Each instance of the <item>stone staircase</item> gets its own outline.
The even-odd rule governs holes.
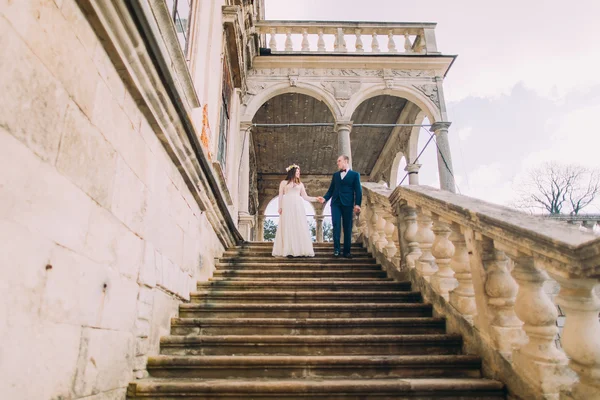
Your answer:
[[[212,279],[198,284],[198,291],[191,294],[191,303],[180,305],[179,318],[172,319],[171,336],[162,338],[160,355],[149,357],[147,368],[151,377],[129,384],[128,393],[129,399],[379,399],[505,399],[503,383],[481,377],[481,362],[478,357],[462,354],[462,337],[445,333],[445,319],[432,317],[432,306],[423,303],[420,293],[412,291],[410,283],[392,281],[367,251],[358,246],[353,247],[354,259],[333,258],[331,244],[315,244],[315,258],[276,259],[270,256],[271,243],[248,243],[225,252]]]

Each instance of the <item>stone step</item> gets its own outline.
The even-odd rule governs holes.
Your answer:
[[[289,270],[283,269],[270,268],[268,269],[217,269],[212,276],[217,277],[241,277],[264,278],[327,278],[331,279],[346,278],[358,279],[363,278],[386,278],[387,276],[385,272],[381,270],[369,270],[365,271],[348,269],[338,269],[334,270],[330,269],[324,270],[296,269]]]
[[[432,317],[432,308],[431,304],[417,303],[317,303],[293,304],[212,304],[210,305],[189,303],[179,305],[179,316],[183,318],[373,318]]]
[[[250,290],[238,291],[226,289],[220,291],[210,290],[191,292],[191,302],[199,304],[202,303],[214,304],[218,302],[223,303],[248,304],[246,303],[311,303],[315,302],[342,303],[371,302],[375,303],[379,302],[388,303],[419,302],[422,300],[420,292],[416,291],[389,291],[381,290],[377,291],[359,290],[330,291],[324,290],[323,291],[313,290],[281,292],[282,291]]]
[[[273,242],[263,241],[265,242],[245,242],[240,245],[232,247],[231,249],[243,248],[262,247],[268,247],[273,248]],[[333,242],[320,242],[322,243],[313,242],[313,248],[317,249],[318,248],[329,248],[333,249]],[[365,249],[361,243],[352,243],[351,246],[352,249],[357,248]],[[341,243],[343,246],[343,239]]]
[[[445,320],[441,318],[424,317],[416,318],[308,318],[304,319],[292,318],[249,318],[172,318],[171,323],[171,335],[178,335],[389,335],[412,334],[445,334]]]
[[[316,263],[284,262],[280,263],[235,261],[220,261],[216,263],[217,270],[222,269],[238,270],[245,269],[253,270],[252,269],[269,271],[270,270],[309,270],[328,271],[349,270],[382,271],[381,265],[369,262],[363,263],[352,262],[346,263]]]
[[[273,335],[269,336],[259,335],[194,336],[168,336],[161,338],[160,346],[162,355],[225,355],[229,356],[250,355],[298,355],[302,356],[317,355],[422,355],[441,355],[460,354],[462,343],[461,335],[431,335],[424,334],[420,335],[333,335],[325,336],[313,335]]]
[[[240,281],[273,282],[299,281],[306,282],[329,282],[333,281],[338,282],[345,281],[358,282],[356,281],[367,282],[381,282],[394,282],[393,278],[362,277],[358,278],[348,277],[322,278],[300,278],[291,276],[293,277],[279,277],[273,278],[255,277],[215,277],[209,278],[209,281],[232,281],[230,282]]]
[[[218,264],[246,264],[269,265],[292,265],[296,266],[305,265],[318,265],[330,267],[341,267],[347,265],[379,265],[375,259],[366,257],[362,258],[357,257],[351,259],[331,257],[296,257],[288,258],[260,257],[221,257],[218,262]]]
[[[462,377],[477,378],[481,376],[480,370],[481,364],[479,357],[468,355],[447,355],[353,356],[180,356],[158,355],[148,357],[147,370],[152,377],[168,377],[210,379],[229,378],[267,378],[272,379],[309,378],[341,378],[354,375],[360,379],[379,378],[419,378]]]
[[[187,399],[191,400],[206,399],[214,399],[291,400],[321,399],[334,400],[365,400],[370,399],[389,400],[505,400],[504,385],[496,380],[465,378],[385,379],[360,380],[355,378],[349,379],[293,379],[271,380],[241,379],[194,380],[176,379],[160,379],[154,378],[135,381],[129,385],[127,395],[129,400],[158,399],[164,400]]]
[[[266,258],[266,256],[272,257],[273,247],[259,247],[251,248],[247,247],[235,248],[229,249],[224,251],[223,255],[243,255],[264,254]],[[313,248],[315,255],[322,255],[329,256],[333,255],[333,247],[317,247]],[[359,247],[353,247],[351,250],[351,254],[359,256],[370,256],[371,254],[368,249],[366,249]]]
[[[203,291],[212,289],[217,290],[231,289],[236,291],[243,290],[291,291],[312,290],[316,290],[320,291],[327,290],[335,291],[354,290],[366,290],[371,291],[382,290],[391,291],[395,290],[400,291],[406,291],[411,289],[411,282],[375,281],[338,281],[334,280],[328,281],[311,282],[290,280],[265,282],[259,281],[241,281],[222,280],[216,281],[198,282],[197,289]]]

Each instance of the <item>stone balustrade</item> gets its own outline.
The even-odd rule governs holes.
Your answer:
[[[371,55],[379,53],[388,54],[438,54],[435,36],[435,23],[402,23],[366,22],[310,21],[258,21],[256,25],[256,30],[261,36],[261,47],[270,49],[272,53],[346,53]]]
[[[535,399],[600,399],[600,326],[598,318],[600,305],[596,292],[600,277],[600,239],[571,225],[521,213],[508,208],[425,186],[398,187],[394,191],[375,183],[365,183],[363,206],[358,225],[363,244],[371,250],[391,275],[410,280],[434,307],[435,312],[446,317],[449,330],[459,331],[465,339],[465,349],[482,355],[486,375],[505,381],[511,392],[522,398]],[[557,325],[557,303],[566,316],[560,349],[556,347]],[[560,284],[560,292],[552,299],[544,288],[546,284]]]

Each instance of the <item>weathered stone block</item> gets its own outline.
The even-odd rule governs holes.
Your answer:
[[[68,108],[65,124],[65,128],[57,161],[57,169],[61,172],[91,197],[103,206],[109,208],[111,203],[116,172],[116,152],[112,147],[74,104]]]
[[[81,327],[65,324],[56,324],[51,322],[36,320],[34,316],[30,314],[19,323],[11,325],[9,331],[2,338],[0,370],[0,391],[3,399],[72,399],[72,386],[75,374],[80,343]],[[38,378],[32,383],[32,377]]]
[[[40,315],[52,322],[56,322],[97,327],[101,326],[102,311],[105,307],[106,299],[106,287],[110,282],[107,265],[98,264],[63,247],[57,246],[53,250],[49,262],[53,267],[48,273]]]
[[[121,157],[118,157],[117,172],[115,181],[114,192],[111,208],[112,213],[116,216],[128,227],[142,238],[144,233],[143,225],[147,209],[148,196],[148,192],[146,188]]]
[[[137,236],[119,220],[115,216],[105,209],[96,205],[92,209],[89,232],[86,237],[85,248],[85,252],[89,257],[98,262],[108,264],[114,267],[122,274],[128,277],[136,278],[138,274],[142,260],[143,241]]]
[[[36,318],[41,305],[45,282],[51,267],[49,260],[51,252],[55,245],[52,241],[23,227],[16,223],[0,219],[0,242],[2,246],[2,262],[3,266],[0,270],[0,291],[3,299],[0,303],[0,324],[10,325],[12,318],[20,314],[30,318]],[[0,338],[4,330],[0,328]]]
[[[2,105],[0,109],[0,126],[26,145],[42,159],[51,163],[55,162],[62,133],[65,114],[69,100],[67,92],[63,90],[62,86],[39,61],[8,23],[4,19],[0,19],[0,44],[3,54],[10,54],[10,57],[0,57],[0,93],[2,93]]]
[[[170,328],[171,318],[178,316],[178,306],[181,302],[162,290],[154,290],[153,293],[154,297],[153,304],[154,304],[151,331],[149,339],[150,348],[148,354],[151,355],[158,354],[159,350],[159,341],[160,337],[170,334]]]
[[[138,283],[151,287],[154,287],[156,284],[156,261],[155,250],[150,242],[146,241],[144,244],[144,252],[143,261],[141,265],[140,272],[138,278]]]
[[[15,221],[26,227],[33,232],[38,232],[45,236],[66,247],[77,250],[83,248],[93,202],[90,198],[63,176],[57,173],[55,169],[50,168],[37,157],[26,147],[0,128],[0,147],[1,151],[0,168],[3,172],[0,176],[0,218]]]
[[[133,376],[132,372],[134,360],[134,339],[131,333],[110,330],[85,328],[82,334],[81,348],[77,365],[77,373],[74,385],[76,396],[83,397],[126,387]]]
[[[89,77],[89,72],[95,69],[91,59],[77,36],[73,34],[72,24],[67,21],[55,4],[44,0],[31,0],[11,2],[4,10],[7,20],[12,21],[14,27],[33,52],[62,84],[66,90],[87,115],[91,114],[97,83],[97,79],[92,78],[82,79],[78,77]]]
[[[125,331],[131,331],[134,325],[136,316],[137,300],[139,287],[135,281],[120,274],[115,270],[108,268],[109,280],[106,289],[105,301],[101,317],[101,326],[104,328]]]
[[[62,1],[57,5],[60,9],[65,19],[74,32],[75,34],[86,50],[89,57],[93,57],[96,47],[100,46],[98,38],[79,7],[74,0],[68,0],[66,1]]]

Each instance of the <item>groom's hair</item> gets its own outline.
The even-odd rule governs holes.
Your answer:
[[[342,157],[343,157],[345,161],[349,162],[350,158],[349,160],[349,156],[343,154],[339,156]]]

